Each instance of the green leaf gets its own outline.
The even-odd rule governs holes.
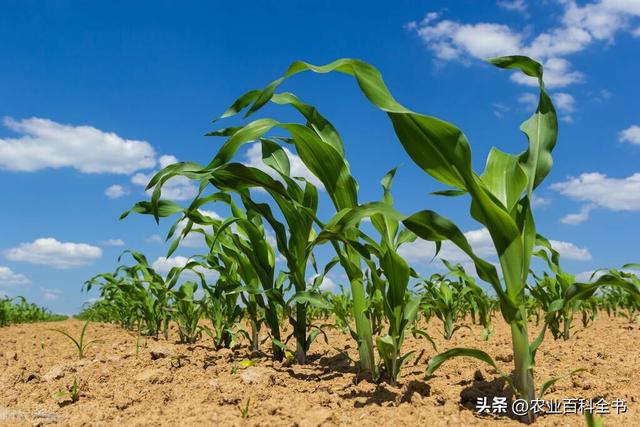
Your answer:
[[[575,374],[576,373],[586,371],[586,369],[584,368],[581,368],[574,370],[567,374],[555,377],[552,378],[544,382],[540,389],[537,397],[538,399],[542,399],[542,398],[548,389],[558,381],[565,378],[569,377]]]
[[[275,142],[265,139],[261,139],[262,147],[262,161],[267,165],[271,167],[278,172],[286,176],[290,176],[290,164],[289,159],[285,151]]]
[[[527,176],[518,161],[518,158],[509,154],[505,153],[494,147],[490,151],[484,172],[481,177],[482,181],[491,192],[502,204],[507,211],[511,211],[520,198],[527,185]]]

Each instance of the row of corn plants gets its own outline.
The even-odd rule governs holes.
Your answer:
[[[420,319],[439,318],[445,340],[470,323],[482,325],[482,339],[489,339],[499,316],[511,330],[514,367],[510,375],[503,374],[516,396],[530,401],[540,397],[559,378],[551,378],[536,388],[534,369],[536,352],[549,329],[555,338],[569,339],[573,317],[580,312],[586,327],[605,306],[613,316],[621,310],[630,317],[636,316],[640,282],[628,269],[602,271],[584,284],[560,268],[559,255],[537,229],[531,204],[534,194],[551,170],[558,131],[556,112],[544,86],[542,65],[524,56],[510,56],[488,60],[499,68],[516,70],[538,80],[539,102],[533,114],[520,126],[526,140],[522,151],[513,155],[494,147],[488,154],[483,171],[474,171],[471,146],[463,132],[451,123],[407,109],[394,98],[376,68],[360,60],[340,59],[322,67],[295,61],[282,76],[264,87],[243,93],[216,121],[235,117],[241,123],[214,130],[207,135],[223,140],[219,149],[208,163],[182,162],[169,165],[156,174],[147,185],[152,197],[134,205],[122,218],[134,213],[151,216],[156,220],[171,217],[175,220],[167,237],[170,257],[189,234],[199,233],[207,244],[207,250],[190,258],[185,266],[173,268],[165,277],[152,270],[143,254],[129,252],[136,264],[120,266],[114,273],[98,275],[87,282],[87,290],[99,285],[102,300],[87,309],[87,316],[114,318],[125,327],[149,336],[167,335],[169,321],[177,323],[181,341],[190,343],[209,335],[217,348],[232,346],[241,335],[255,351],[262,351],[266,341],[275,359],[289,358],[300,364],[307,363],[309,350],[318,337],[326,339],[326,327],[335,327],[349,333],[358,347],[358,369],[372,380],[397,381],[410,354],[403,345],[408,332],[436,344]],[[427,208],[409,215],[397,211],[391,191],[396,169],[382,175],[380,200],[362,201],[347,159],[347,149],[336,127],[312,105],[289,92],[277,92],[286,79],[303,72],[344,74],[355,79],[365,98],[388,118],[400,145],[419,168],[446,188],[436,194],[446,197],[462,197],[469,201],[469,216],[488,230],[499,263],[478,256],[457,224]],[[462,266],[444,262],[446,272],[423,279],[402,255],[402,247],[419,239],[431,242],[437,254],[446,241],[466,254],[475,271],[468,273]],[[186,207],[162,198],[163,185],[178,176],[196,181],[201,191]],[[500,371],[490,355],[474,348],[450,348],[429,358],[426,374],[432,376],[443,363],[454,357],[474,357]],[[264,168],[248,166],[235,159],[246,144],[259,144]],[[293,149],[323,188],[293,174],[287,150]],[[333,270],[344,277],[344,292],[337,295],[322,290],[323,279]],[[271,117],[252,118],[268,104],[273,114],[292,109],[300,120],[283,122]],[[321,191],[326,192],[334,214],[324,219],[320,214]],[[537,275],[531,272],[532,257],[540,257],[549,270]],[[204,209],[223,209],[231,214],[224,220],[205,215]],[[322,266],[316,258],[321,246],[331,250],[330,260]],[[532,320],[542,324],[536,339],[529,341],[529,327]],[[534,413],[526,413],[521,421],[534,422]]]
[[[21,296],[11,298],[5,297],[0,298],[0,327],[14,324],[39,322],[66,320],[67,316],[52,313],[50,310],[32,303],[28,303],[25,298]]]

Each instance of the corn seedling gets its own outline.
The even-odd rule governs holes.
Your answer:
[[[239,407],[241,414],[242,419],[248,419],[249,417],[249,411],[250,399],[249,397],[244,405]]]
[[[449,280],[446,276],[439,274],[433,274],[429,279],[422,282],[419,289],[422,296],[422,309],[436,316],[443,324],[444,330],[442,335],[446,340],[450,340],[455,332],[461,328],[469,326],[461,324],[467,311],[467,294],[471,293],[472,289],[459,282]]]
[[[101,340],[97,339],[90,340],[85,342],[85,333],[90,321],[86,321],[83,326],[80,332],[79,338],[77,339],[65,331],[60,329],[50,329],[50,330],[61,334],[68,338],[73,344],[76,348],[78,352],[78,358],[80,359],[84,358],[86,351],[90,345],[102,342]]]
[[[179,334],[181,343],[196,343],[200,333],[199,321],[201,317],[202,306],[199,301],[194,300],[194,294],[197,288],[197,284],[190,281],[184,283],[176,290],[172,292],[173,305],[169,309],[172,313],[172,317],[178,325]]]
[[[77,380],[78,379],[74,379],[73,384],[66,389],[68,390],[58,392],[54,395],[58,399],[69,399],[73,403],[77,402],[80,397],[80,386]]]

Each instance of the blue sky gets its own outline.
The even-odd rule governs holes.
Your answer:
[[[637,229],[640,207],[640,89],[639,84],[640,0],[549,1],[455,1],[338,2],[260,1],[249,6],[228,2],[42,2],[18,0],[2,2],[0,17],[0,190],[4,207],[0,213],[0,293],[22,295],[55,311],[73,313],[92,295],[79,292],[84,281],[95,273],[114,270],[118,254],[125,249],[139,249],[161,268],[181,262],[180,258],[164,261],[166,247],[156,236],[165,236],[168,222],[159,227],[148,217],[134,216],[119,222],[119,213],[145,197],[142,185],[159,166],[175,159],[208,162],[221,141],[202,136],[212,129],[210,122],[244,91],[263,86],[283,73],[290,62],[300,59],[319,64],[341,57],[357,57],[378,66],[397,99],[414,110],[446,119],[463,129],[471,142],[476,168],[481,169],[490,146],[519,153],[526,143],[517,126],[531,113],[532,82],[486,65],[480,58],[505,54],[527,53],[546,63],[546,81],[561,116],[560,138],[554,154],[555,166],[539,192],[536,208],[538,230],[554,240],[568,270],[577,273],[638,260],[640,239]],[[400,147],[385,116],[370,106],[347,76],[299,75],[284,86],[318,107],[341,131],[353,172],[360,182],[362,202],[379,199],[379,179],[389,169],[400,164],[394,189],[397,206],[405,214],[428,207],[456,220],[480,253],[491,254],[485,232],[467,217],[467,201],[428,196],[441,188],[415,166]],[[431,246],[416,244],[404,253],[420,271],[428,272]],[[191,197],[193,187],[187,182],[176,182],[169,195],[177,200]],[[185,247],[177,255],[186,257],[202,249]],[[245,151],[237,159],[248,164],[256,160]],[[459,254],[451,249],[446,255],[456,261]],[[332,212],[328,206],[321,210],[325,218]],[[331,279],[340,283],[339,271]]]

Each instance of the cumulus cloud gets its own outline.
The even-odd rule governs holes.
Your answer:
[[[13,272],[9,267],[4,266],[0,266],[0,285],[24,285],[30,283],[29,279],[25,275]]]
[[[619,142],[625,142],[630,143],[636,145],[640,145],[640,126],[636,125],[633,125],[625,129],[619,133]]]
[[[533,93],[529,92],[525,92],[518,97],[518,102],[522,104],[526,107],[531,109],[535,109],[537,107],[538,101],[538,96],[537,96]]]
[[[416,241],[405,244],[399,248],[399,253],[409,262],[420,262],[427,263],[431,261],[435,254],[435,246],[433,242],[417,239]],[[487,257],[494,256],[496,253],[487,228],[468,231],[464,234],[476,254],[482,257]],[[469,261],[469,257],[449,241],[444,241],[438,256],[440,259],[444,259],[456,263]]]
[[[545,82],[548,87],[561,87],[583,81],[585,74],[572,69],[572,65],[565,57],[584,50],[596,42],[612,44],[618,32],[628,31],[635,35],[637,28],[630,28],[640,15],[640,3],[634,0],[600,0],[581,5],[572,0],[564,0],[559,3],[563,9],[560,20],[554,27],[537,34],[530,35],[528,29],[514,29],[507,25],[493,22],[467,23],[441,18],[440,13],[429,12],[422,21],[409,23],[407,27],[418,35],[439,61],[460,61],[468,65],[471,60],[503,55],[525,54],[540,60],[545,66]],[[516,1],[501,1],[497,4],[505,9],[526,11],[526,2]],[[515,72],[511,78],[519,83],[533,86],[537,84],[536,80]]]
[[[320,291],[328,291],[332,292],[336,289],[336,285],[335,283],[329,276],[325,275],[319,287]],[[307,279],[308,282],[312,283],[316,278],[320,276],[319,274],[315,274]]]
[[[125,244],[125,242],[121,239],[108,239],[100,242],[101,245],[106,246],[124,246]]]
[[[103,173],[130,174],[140,169],[151,168],[156,164],[155,151],[147,141],[125,139],[112,132],[105,132],[91,126],[77,126],[61,124],[48,119],[34,118],[19,120],[7,117],[2,121],[6,127],[17,134],[17,138],[0,138],[0,168],[9,170],[30,172],[48,168],[72,167],[84,173]]]
[[[194,232],[194,230],[203,229],[203,226],[198,225],[194,224],[191,229],[190,233],[182,240],[180,244],[182,247],[195,248],[201,248],[206,247],[206,242],[203,235],[198,232]],[[219,220],[223,220],[223,217],[218,214],[217,212],[209,210],[199,209],[199,212],[203,215],[213,219]],[[174,236],[178,236],[181,232],[182,233],[186,226],[186,220],[178,222]],[[210,232],[212,230],[207,230]]]
[[[575,110],[575,100],[573,96],[567,93],[558,92],[551,95],[555,105],[558,111],[565,114],[560,119],[566,122],[572,122],[573,120],[571,115]]]
[[[115,184],[107,188],[104,193],[108,198],[112,199],[116,199],[124,196],[128,194],[129,194],[129,190],[121,185]]]
[[[282,147],[289,159],[290,165],[290,175],[293,177],[300,177],[304,178],[318,188],[323,191],[324,187],[317,177],[315,177],[302,161],[299,156],[290,151],[287,147]],[[270,167],[264,164],[262,160],[262,151],[260,143],[254,143],[249,148],[245,156],[246,160],[245,164],[263,171],[271,176],[275,179],[280,179],[278,174]]]
[[[551,245],[561,256],[566,259],[578,261],[588,261],[592,259],[592,255],[587,248],[581,248],[570,242],[561,241],[553,240],[548,240]]]
[[[565,224],[572,225],[576,225],[586,221],[589,219],[590,213],[594,206],[590,204],[581,207],[577,213],[570,213],[563,217],[560,221]]]
[[[532,198],[531,204],[533,208],[538,207],[546,206],[550,204],[551,204],[551,199],[545,197],[539,196],[538,196],[534,194]]]
[[[409,262],[417,262],[428,263],[433,259],[435,252],[435,245],[431,242],[426,241],[418,238],[415,242],[409,243],[400,247],[399,253]],[[486,228],[475,229],[464,233],[467,240],[477,255],[486,259],[492,258],[497,256],[490,234]],[[564,258],[574,260],[585,261],[591,259],[591,255],[587,248],[579,248],[574,244],[569,242],[554,240],[550,240],[552,247],[560,253]],[[445,241],[437,258],[449,260],[450,262],[468,264],[470,260],[468,256],[449,241]]]
[[[174,256],[172,257],[159,257],[153,262],[151,266],[157,273],[165,275],[174,267],[184,267],[189,262],[188,258],[181,256]],[[218,277],[218,273],[216,271],[197,267],[195,270],[204,274],[207,280],[212,280]],[[191,271],[187,270],[182,273],[182,277],[190,279],[196,279],[197,275]]]
[[[506,10],[518,12],[528,16],[528,6],[525,0],[502,0],[497,2],[498,6]]]
[[[636,173],[626,178],[613,178],[601,173],[593,172],[595,173],[584,173],[577,177],[571,178],[565,181],[552,184],[550,188],[557,191],[566,196],[579,201],[587,202],[595,207],[598,207],[613,211],[640,211],[640,173]]]
[[[162,188],[162,198],[176,201],[189,200],[194,198],[197,194],[198,190],[198,186],[193,182],[187,178],[182,176],[178,176],[172,178],[165,182]],[[148,174],[140,172],[132,176],[131,181],[132,183],[146,188],[151,179],[159,171],[154,171]],[[178,161],[176,157],[171,155],[163,155],[158,159],[161,169]],[[151,194],[154,189],[149,189],[146,193]]]
[[[148,243],[161,243],[165,240],[158,234],[153,234],[144,240]]]
[[[61,296],[62,292],[60,289],[51,288],[47,288],[41,287],[40,289],[42,293],[42,297],[46,300],[48,301],[52,301],[57,300]]]
[[[49,237],[47,238],[41,238],[29,243],[22,243],[17,247],[9,249],[5,251],[5,256],[12,261],[19,261],[48,266],[58,269],[65,269],[83,266],[89,264],[102,256],[102,252],[101,248],[87,244],[82,243],[60,242],[54,238]]]

